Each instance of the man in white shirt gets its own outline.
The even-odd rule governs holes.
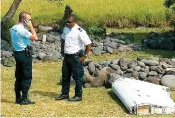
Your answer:
[[[88,54],[91,49],[91,41],[88,36],[85,30],[78,26],[76,22],[76,16],[72,14],[68,19],[67,22],[67,28],[66,26],[63,30],[62,39],[64,39],[64,59],[62,69],[62,87],[61,94],[57,97],[54,99],[59,100],[68,99],[68,101],[82,101],[82,87],[83,81],[82,81],[84,73],[83,64]],[[75,90],[75,95],[71,98],[69,98],[70,81],[71,75],[75,81],[76,85]],[[85,50],[85,51],[83,54],[83,50]],[[84,48],[85,46],[85,49]]]

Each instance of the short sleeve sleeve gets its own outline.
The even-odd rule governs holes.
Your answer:
[[[64,27],[63,30],[63,32],[61,36],[62,39],[65,40],[67,33],[68,35],[69,29],[68,27]]]
[[[81,30],[79,36],[81,41],[86,45],[91,44],[91,41],[89,37],[86,32],[87,31],[82,30],[82,32]]]
[[[30,38],[32,34],[31,32],[30,32],[26,29],[21,29],[17,32],[23,37],[27,38],[31,39]]]

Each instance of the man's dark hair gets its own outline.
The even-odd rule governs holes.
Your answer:
[[[29,12],[23,11],[19,14],[19,22],[21,22],[23,18],[24,20],[26,17],[26,15],[31,15]]]
[[[75,14],[71,14],[68,18],[72,18],[74,22],[77,22],[77,18]]]

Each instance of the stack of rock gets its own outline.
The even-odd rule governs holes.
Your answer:
[[[32,41],[33,51],[33,55],[32,55],[34,60],[41,60],[45,61],[49,60],[54,61],[59,61],[62,57],[60,53],[61,49],[61,44],[60,39],[61,41],[60,35],[62,35],[58,32],[54,32],[54,30],[52,27],[44,26],[39,26],[37,30],[37,35],[39,39],[38,41]],[[132,37],[132,35],[118,34],[113,33],[109,35],[104,39],[102,39],[99,42],[95,41],[94,37],[92,37],[90,36],[93,43],[92,53],[96,54],[111,53],[109,54],[115,53],[121,51],[125,51],[132,50],[132,44],[130,44]],[[9,43],[4,40],[1,40],[1,63],[5,66],[13,66],[15,63],[14,59],[12,55],[12,47]]]
[[[105,61],[97,63],[98,62],[90,62],[84,66],[85,70],[85,78],[84,76],[85,87],[97,87],[105,85],[106,87],[110,87],[113,80],[110,78],[110,74],[112,73],[116,73],[114,74],[119,77],[123,77],[145,81],[150,82],[157,84],[161,84],[166,85],[173,87],[175,87],[175,59],[160,58],[155,58],[151,60],[139,59],[141,58],[135,59],[131,59],[119,58],[121,59],[109,60]]]

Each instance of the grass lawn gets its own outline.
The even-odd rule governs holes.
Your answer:
[[[62,86],[57,85],[58,80],[61,75],[61,70],[62,62],[45,62],[33,63],[33,78],[32,85],[30,91],[30,98],[35,101],[37,101],[35,105],[22,106],[14,104],[14,98],[15,100],[14,93],[14,67],[5,67],[1,66],[1,115],[8,117],[30,117],[34,116],[51,117],[59,117],[63,116],[80,117],[92,116],[97,117],[111,117],[113,116],[118,117],[122,116],[123,117],[139,117],[135,115],[130,115],[125,107],[115,95],[111,89],[105,89],[104,87],[96,88],[83,88],[83,101],[74,103],[63,100],[64,101],[55,101],[55,98],[60,91]],[[139,57],[148,58],[153,56],[164,57],[175,57],[175,52],[163,51],[146,51],[142,52],[131,52],[108,55],[110,54],[107,54],[99,56],[90,55],[89,60],[95,61],[99,61],[113,59],[122,57],[133,58]],[[171,115],[159,115],[141,116],[144,117],[175,117],[175,114]],[[70,92],[70,96],[74,96],[74,86],[72,86]],[[172,97],[175,101],[175,91],[172,90]]]

